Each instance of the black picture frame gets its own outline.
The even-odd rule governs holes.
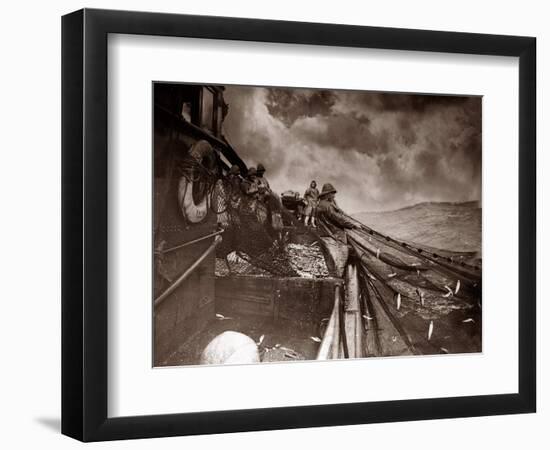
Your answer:
[[[535,412],[536,404],[536,38],[525,37],[264,20],[84,9],[62,17],[62,433],[83,441],[91,441],[341,425]],[[519,57],[519,274],[519,380],[518,393],[473,396],[341,404],[107,418],[107,271],[108,267],[107,226],[107,38],[110,33],[248,41],[488,55]]]

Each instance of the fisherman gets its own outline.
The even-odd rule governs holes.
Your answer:
[[[316,211],[319,200],[319,192],[317,188],[316,180],[310,182],[310,187],[305,191],[304,198],[306,205],[304,212],[304,223],[306,226],[309,225],[315,228],[316,226],[315,219]]]
[[[256,176],[257,172],[255,167],[249,167],[247,174],[241,185],[241,190],[245,197],[246,202],[245,205],[251,212],[255,212],[258,199],[258,184],[256,180]]]
[[[330,261],[327,261],[330,270],[334,275],[342,278],[349,253],[349,249],[347,243],[346,229],[354,229],[360,227],[348,217],[336,204],[335,199],[336,190],[330,182],[323,185],[319,196],[320,200],[317,209],[317,224],[321,238],[331,256]]]
[[[241,187],[243,193],[251,198],[256,198],[258,193],[258,184],[256,180],[257,171],[255,167],[250,167],[247,172],[247,174],[242,183]]]
[[[256,181],[258,188],[259,199],[262,201],[266,201],[268,197],[271,192],[270,186],[268,180],[264,176],[266,170],[263,164],[259,163],[256,169]]]
[[[241,196],[241,186],[243,181],[240,175],[240,168],[236,165],[232,165],[229,172],[227,176],[227,180],[230,193],[231,205],[233,208],[237,208],[240,202]]]
[[[256,209],[257,216],[259,221],[267,225],[272,225],[272,209],[273,195],[268,180],[264,176],[266,170],[263,164],[259,163],[256,169],[256,181],[258,189],[258,203]]]

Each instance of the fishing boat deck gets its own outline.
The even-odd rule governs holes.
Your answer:
[[[323,335],[325,326],[333,308],[335,287],[342,284],[343,280],[335,278],[268,277],[259,275],[227,276],[215,278],[215,316],[203,325],[200,330],[191,337],[165,360],[161,365],[193,365],[199,363],[201,352],[213,338],[225,331],[234,331],[243,333],[258,343],[262,334],[264,338],[259,348],[262,361],[267,362],[316,359],[319,343]]]
[[[201,352],[214,337],[226,331],[235,331],[245,334],[257,342],[264,336],[260,348],[260,357],[262,362],[289,362],[303,360],[315,360],[319,344],[312,339],[309,327],[300,326],[300,322],[284,321],[276,321],[271,318],[245,315],[238,317],[227,317],[215,319],[206,324],[204,330],[193,337],[168,358],[164,365],[169,366],[192,365],[199,365]]]

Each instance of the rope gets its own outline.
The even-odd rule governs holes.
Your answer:
[[[156,251],[153,253],[161,255],[183,248],[187,246],[218,235],[222,234],[226,230],[220,230],[192,240],[169,248],[164,250]]]
[[[154,301],[154,307],[156,307],[162,303],[184,280],[188,278],[195,269],[214,251],[221,241],[222,237],[218,235],[208,249],[199,257],[195,261],[183,274],[158,297]]]

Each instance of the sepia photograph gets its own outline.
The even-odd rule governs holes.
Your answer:
[[[475,353],[482,351],[482,96],[473,96],[258,86],[210,85],[169,82],[153,82],[153,296],[153,367],[273,363]]]

